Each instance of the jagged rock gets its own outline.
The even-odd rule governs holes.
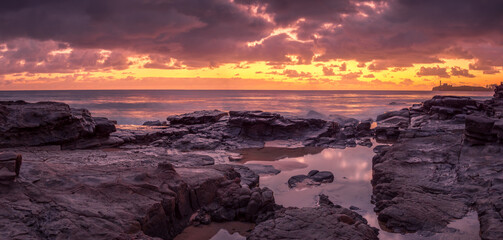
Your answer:
[[[70,109],[69,105],[62,103],[50,102],[28,103],[21,100],[16,102],[0,102],[0,147],[23,146],[31,146],[68,143],[82,138],[103,137],[107,137],[111,132],[115,131],[115,125],[105,118],[93,118],[87,109]]]
[[[500,142],[503,142],[503,119],[501,119],[495,122],[491,131],[491,133],[496,134],[496,135]]]
[[[344,116],[336,114],[331,114],[330,116],[329,114],[329,119],[336,122],[341,126],[353,126],[359,123],[359,122],[357,119],[353,118],[351,118]]]
[[[147,121],[142,124],[144,126],[167,126],[167,122],[165,121],[156,120],[154,121]]]
[[[331,172],[327,171],[323,171],[313,170],[308,173],[308,175],[298,175],[290,177],[288,181],[288,186],[291,188],[297,187],[299,185],[319,185],[322,183],[329,183],[333,182],[334,178],[334,176]]]
[[[259,185],[259,175],[253,171],[245,165],[239,165],[235,164],[237,165],[230,165],[234,170],[240,174],[241,184],[245,185],[251,188],[255,187]]]
[[[356,127],[356,135],[359,137],[371,136],[372,133],[371,129],[372,121],[371,119],[360,122]]]
[[[367,221],[360,215],[348,209],[335,206],[326,196],[320,196],[320,206],[315,208],[284,208],[277,210],[271,218],[258,224],[252,231],[247,239],[253,240],[258,239],[353,239],[355,240],[378,239],[378,230],[367,225]]]
[[[394,142],[398,139],[400,135],[400,131],[398,126],[394,127],[379,127],[379,126],[375,128],[375,137],[377,142],[384,143]]]
[[[216,205],[216,209],[223,208],[221,216],[234,211],[233,220],[253,221],[260,216],[272,211],[275,205],[272,190],[244,187],[239,184],[241,175],[234,170],[234,166],[213,166],[182,168],[174,168],[170,163],[160,163],[155,167],[144,158],[159,159],[145,152],[141,155],[130,152],[97,150],[49,151],[45,148],[40,149],[22,150],[28,159],[43,159],[43,161],[27,161],[23,166],[23,177],[9,184],[0,184],[0,235],[6,239],[52,239],[56,238],[83,239],[153,239],[157,238],[172,239],[188,225],[190,218],[196,211],[211,205]],[[19,159],[16,154],[0,154],[0,166],[4,159]],[[125,158],[131,158],[131,162],[125,162]]]
[[[463,217],[469,209],[465,200],[451,195],[452,185],[457,176],[453,165],[457,164],[461,143],[460,135],[445,134],[429,137],[408,139],[407,141],[398,143],[386,148],[385,151],[379,150],[379,155],[373,159],[373,177],[372,181],[378,219],[389,229],[396,232],[406,232],[422,230],[436,232],[445,227],[450,220]]]
[[[409,118],[410,116],[409,110],[407,109],[403,109],[398,111],[393,111],[387,112],[377,116],[376,120],[377,122],[393,117],[397,116],[405,118]]]
[[[434,96],[431,100],[425,101],[423,105],[424,106],[426,110],[430,110],[432,106],[437,106],[450,108],[461,109],[465,107],[470,106],[476,107],[476,101],[468,97],[448,96]]]
[[[170,123],[172,125],[179,124],[188,125],[201,124],[210,123],[214,123],[218,121],[223,117],[227,115],[227,114],[228,113],[217,110],[211,110],[213,111],[206,110],[202,110],[204,111],[195,111],[195,112],[178,115],[168,117],[167,119]]]
[[[11,180],[12,180],[19,175],[22,162],[22,156],[20,155],[8,152],[0,152],[0,181]]]
[[[493,127],[497,119],[487,118],[489,117],[479,116],[470,115],[466,116],[465,125],[465,134],[468,140],[471,140],[472,142],[476,142],[480,141],[485,142],[493,142],[497,140],[497,136],[496,132],[493,132]]]
[[[255,173],[259,175],[275,175],[280,173],[281,171],[275,168],[271,165],[257,164],[246,164],[245,166],[247,167]]]
[[[101,137],[108,137],[111,133],[116,131],[116,128],[114,123],[106,118],[102,117],[93,117],[93,119],[95,123],[95,128],[94,132],[96,136]]]
[[[499,99],[503,99],[503,83],[501,84],[500,85],[495,87],[494,92],[495,92],[493,96],[495,97],[493,98]]]
[[[326,119],[327,117],[326,115],[312,110],[311,110],[306,114],[306,118],[322,119]]]
[[[239,129],[239,136],[253,139],[268,140],[272,140],[294,138],[299,138],[303,137],[311,131],[320,130],[326,126],[326,121],[319,119],[286,118],[278,114],[259,111],[229,111],[230,118],[229,121],[229,125],[234,128]]]

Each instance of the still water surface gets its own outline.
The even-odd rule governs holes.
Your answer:
[[[479,239],[479,225],[476,213],[472,212],[462,219],[454,220],[447,228],[445,233],[438,233],[432,236],[421,236],[421,234],[404,234],[390,233],[381,229],[377,220],[377,216],[373,210],[374,206],[371,202],[372,188],[370,181],[372,177],[372,157],[375,155],[371,147],[358,146],[353,148],[339,149],[301,148],[294,149],[274,148],[250,149],[242,151],[244,157],[243,164],[264,164],[273,165],[282,172],[277,175],[260,176],[260,186],[269,188],[273,190],[276,202],[286,207],[316,207],[317,196],[322,193],[328,196],[332,202],[347,208],[354,206],[361,210],[355,210],[366,219],[372,227],[380,228],[379,239],[394,240],[453,239],[464,240]],[[287,184],[288,179],[292,176],[301,174],[306,175],[312,169],[334,173],[334,182],[300,189],[290,189]]]

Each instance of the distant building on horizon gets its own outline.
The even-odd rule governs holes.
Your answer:
[[[454,86],[446,83],[442,84],[442,82],[440,79],[439,86],[435,87],[433,87],[432,91],[493,91],[497,85],[498,84],[492,84],[484,86],[486,87],[476,86],[468,86],[462,85],[464,86]],[[502,85],[503,83],[503,82],[501,83]]]

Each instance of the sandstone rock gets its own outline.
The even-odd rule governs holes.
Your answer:
[[[168,117],[167,119],[170,123],[172,125],[176,124],[191,125],[197,124],[214,123],[218,121],[223,117],[227,115],[227,114],[228,113],[217,110],[207,111],[209,110],[205,110],[201,111],[195,111],[195,112],[178,115]]]

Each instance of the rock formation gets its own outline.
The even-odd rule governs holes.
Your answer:
[[[483,102],[464,97],[436,96],[420,105],[416,105],[408,109],[410,115],[408,119],[403,115],[395,113],[379,118],[378,126],[381,121],[398,115],[405,118],[403,122],[410,121],[409,125],[400,125],[399,121],[394,122],[393,131],[382,133],[384,139],[392,139],[396,142],[391,146],[375,148],[377,154],[373,160],[373,199],[379,219],[390,231],[402,233],[420,231],[425,232],[441,232],[452,220],[462,218],[472,208],[478,212],[482,239],[503,239],[503,167],[502,162],[503,146],[501,142],[501,115],[497,114],[503,106],[500,96],[501,86],[496,91],[495,98]],[[379,132],[376,128],[376,137],[379,141]]]

